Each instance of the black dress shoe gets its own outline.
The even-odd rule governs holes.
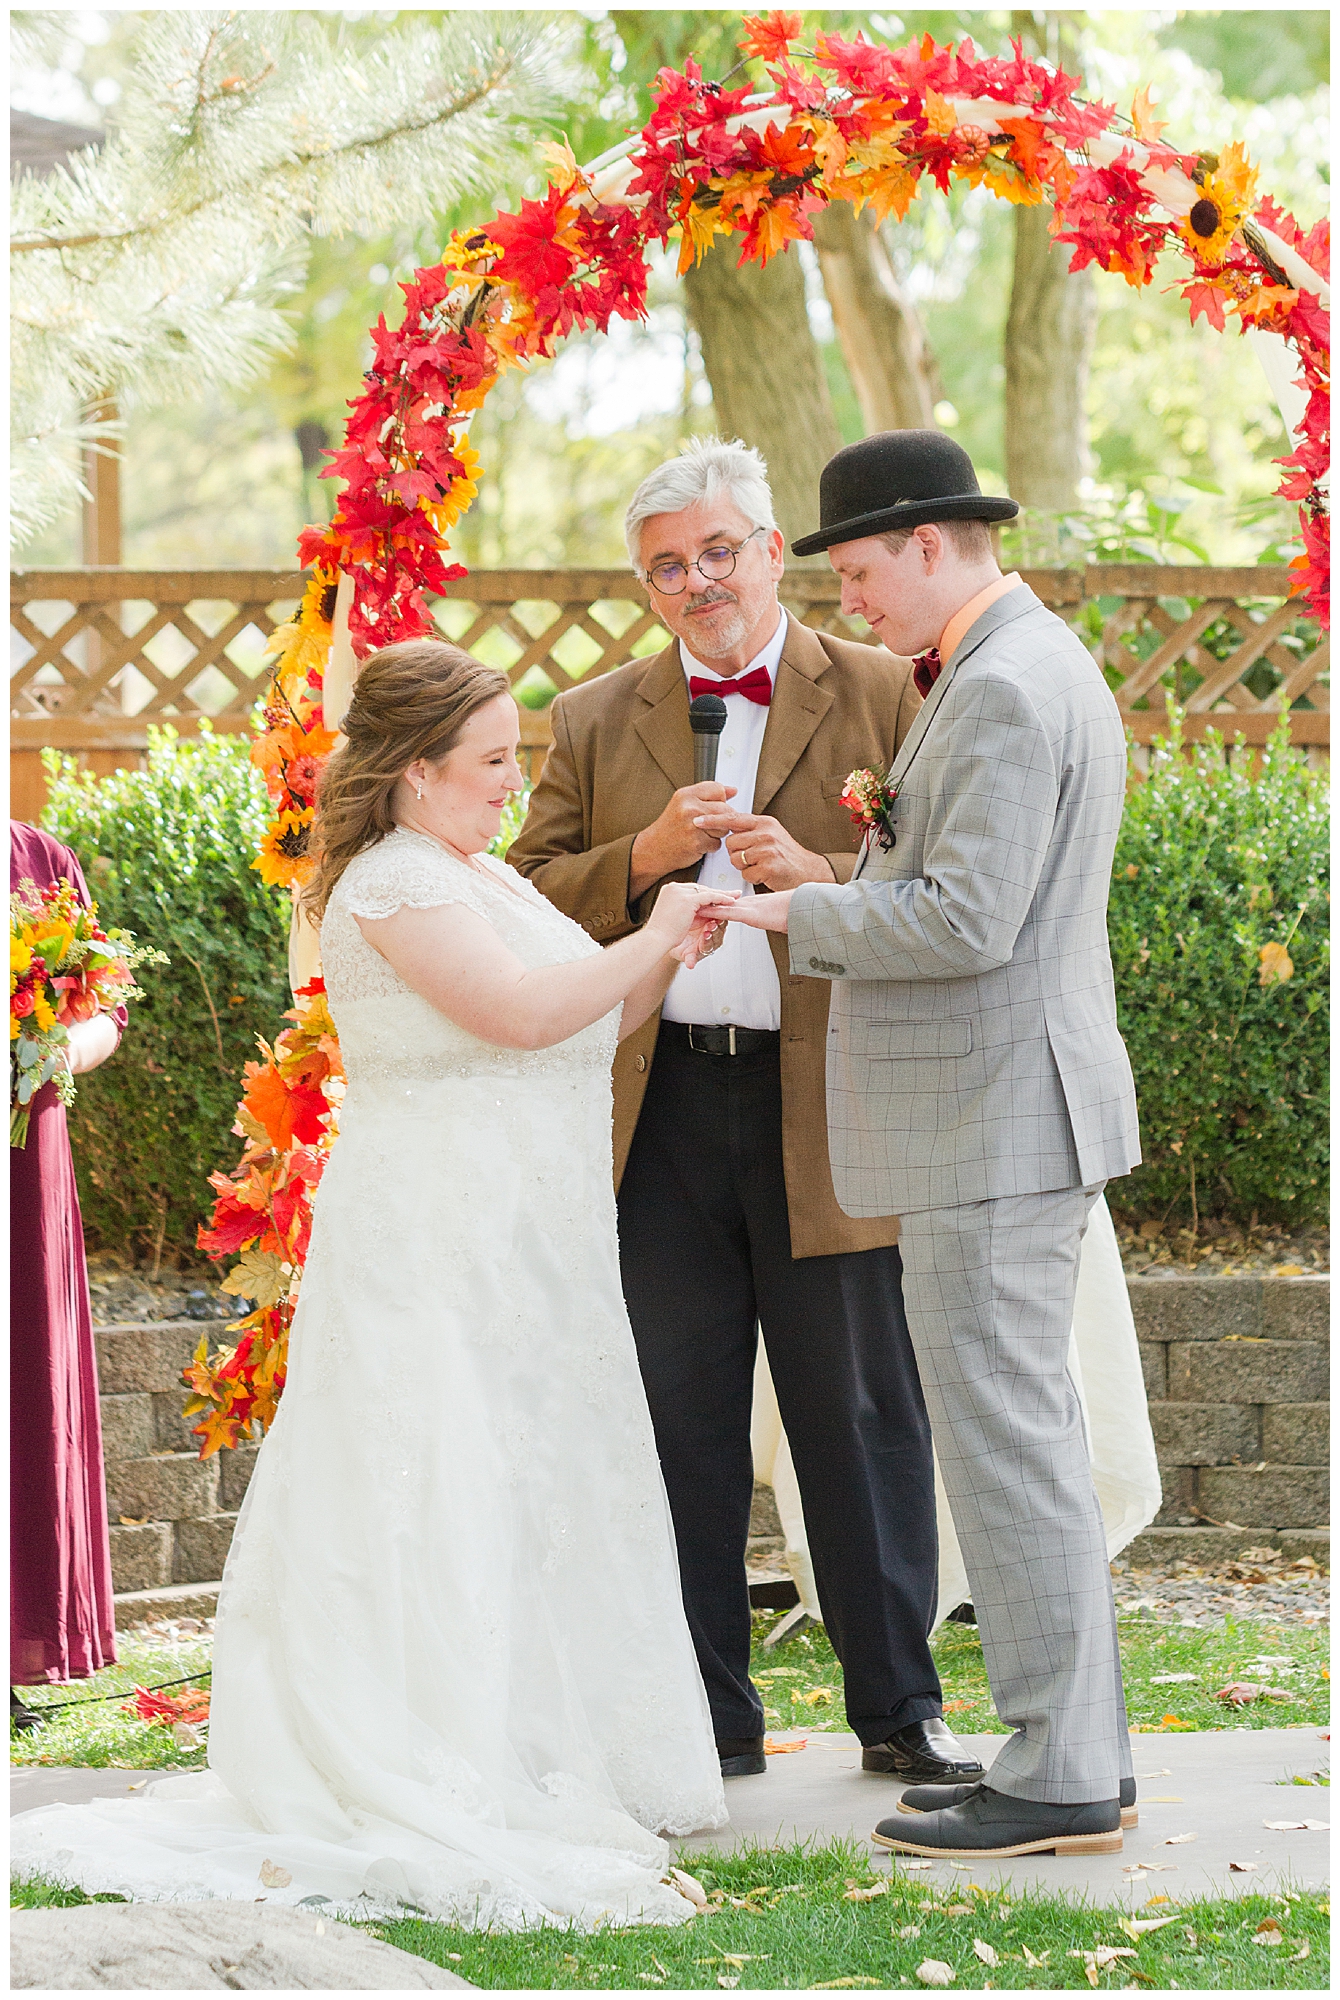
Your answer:
[[[959,1805],[979,1786],[971,1784],[948,1786],[923,1785],[911,1787],[903,1793],[898,1802],[898,1810],[905,1813],[925,1813]],[[1122,1829],[1132,1829],[1139,1826],[1139,1815],[1136,1800],[1136,1780],[1132,1777],[1120,1780],[1119,1800]]]
[[[912,1723],[895,1732],[884,1743],[863,1748],[862,1769],[922,1783],[953,1785],[982,1778],[985,1767],[953,1735],[941,1718],[931,1717]]]
[[[765,1774],[767,1767],[763,1736],[740,1739],[715,1739],[722,1777],[726,1778]]]
[[[15,1690],[11,1688],[11,1707],[10,1711],[11,1729],[20,1734],[30,1733],[44,1726],[45,1718],[26,1704],[22,1700]]]
[[[1000,1858],[1046,1852],[1064,1855],[1121,1852],[1123,1840],[1118,1799],[1065,1805],[1036,1802],[1005,1795],[981,1784],[958,1806],[881,1821],[872,1836],[874,1844],[894,1851],[934,1857],[949,1856]]]

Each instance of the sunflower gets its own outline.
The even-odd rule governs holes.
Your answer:
[[[251,864],[269,886],[290,886],[305,879],[310,869],[308,854],[311,824],[314,818],[314,808],[308,807],[299,812],[289,809],[280,812],[267,831],[256,859]]]
[[[1222,263],[1233,237],[1250,208],[1256,186],[1257,170],[1251,165],[1238,142],[1230,142],[1219,156],[1206,156],[1198,173],[1199,196],[1177,230],[1202,266],[1213,267]]]

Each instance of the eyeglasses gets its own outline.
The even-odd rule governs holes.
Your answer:
[[[747,543],[768,530],[759,526],[734,547],[723,545],[705,550],[690,566],[674,561],[659,562],[645,576],[661,595],[682,595],[688,586],[690,569],[696,569],[707,581],[722,581],[735,572],[739,553]]]

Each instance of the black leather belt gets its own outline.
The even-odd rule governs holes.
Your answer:
[[[663,1021],[660,1025],[660,1038],[666,1038],[678,1048],[687,1047],[696,1053],[715,1057],[746,1056],[777,1052],[780,1047],[780,1031],[761,1031],[745,1027],[693,1025]]]

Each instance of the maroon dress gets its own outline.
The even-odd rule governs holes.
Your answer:
[[[50,1083],[34,1099],[26,1148],[11,1150],[11,1683],[20,1686],[85,1678],[117,1659],[97,1379],[82,1226],[64,1107]],[[11,890],[27,878],[43,890],[64,875],[85,903],[90,897],[74,853],[32,826],[11,821]]]

